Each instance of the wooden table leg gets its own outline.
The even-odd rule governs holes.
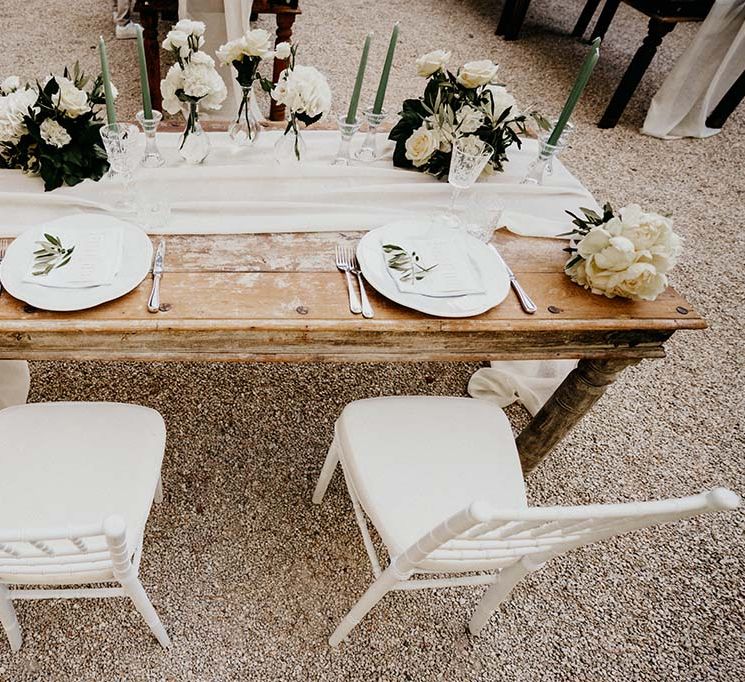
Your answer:
[[[295,13],[280,13],[276,15],[277,24],[276,38],[275,45],[281,42],[290,42],[292,34],[292,29],[295,19]],[[285,109],[284,105],[279,105],[272,99],[270,107],[270,120],[275,121],[283,121],[285,117]],[[277,82],[282,71],[288,67],[289,60],[283,60],[275,58],[273,65],[273,82]]]
[[[158,31],[159,14],[158,10],[152,7],[145,1],[139,6],[140,22],[143,27],[143,37],[147,63],[148,81],[151,95],[152,107],[158,111],[162,111],[162,98],[160,88],[161,73],[160,56],[160,47]]]
[[[531,0],[514,0],[511,16],[503,34],[504,39],[512,41],[517,39],[523,24]]]
[[[671,22],[664,22],[652,17],[649,22],[649,31],[642,44],[635,54],[611,99],[603,116],[598,124],[598,128],[611,128],[616,125],[653,58],[665,35],[672,31],[676,24]]]
[[[517,437],[517,445],[524,474],[531,472],[558,443],[593,406],[626,367],[637,364],[639,359],[581,359],[577,367],[570,373],[528,425]]]
[[[502,9],[496,30],[496,35],[504,35],[509,25],[514,10],[515,0],[505,0]]]
[[[591,35],[590,41],[594,41],[598,37],[603,40],[620,5],[621,0],[606,0],[600,15]],[[588,17],[588,23],[589,21],[591,17]]]
[[[571,35],[577,38],[582,38],[596,10],[600,3],[600,0],[587,0],[587,1],[576,23]]]
[[[721,129],[729,116],[736,108],[745,97],[745,71],[743,71],[722,99],[712,111],[706,120],[706,126],[713,129]]]

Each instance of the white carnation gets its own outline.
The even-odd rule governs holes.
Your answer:
[[[161,90],[163,107],[168,113],[175,114],[179,112],[182,104],[176,95],[176,91],[183,88],[183,72],[178,64],[173,64],[167,73],[165,79],[161,79]]]
[[[427,78],[445,67],[451,56],[451,53],[442,49],[438,49],[421,56],[416,61],[417,75]]]
[[[275,57],[281,60],[288,59],[291,55],[291,47],[290,43],[286,42],[281,42],[276,45],[275,50]]]
[[[458,74],[457,79],[460,84],[467,88],[474,88],[494,82],[499,66],[490,60],[480,60],[467,63],[463,65]]]
[[[61,148],[68,144],[72,139],[66,129],[55,120],[51,118],[46,118],[40,126],[40,134],[43,140],[48,144],[57,148]]]
[[[206,29],[205,23],[198,21],[194,21],[186,19],[182,19],[177,22],[174,27],[175,30],[181,31],[187,34],[192,34],[198,37],[203,37]]]
[[[204,44],[205,23],[201,22],[186,20],[181,20],[168,33],[162,45],[164,50],[177,52],[179,56],[182,60],[186,60],[192,52],[201,48]]]
[[[24,118],[36,102],[38,95],[36,91],[31,89],[17,90],[5,96],[0,96],[0,142],[12,144],[16,144],[25,133],[29,132],[24,122]]]
[[[331,105],[331,92],[327,80],[316,68],[297,64],[294,69],[283,71],[277,84],[272,92],[272,97],[280,104],[284,104],[292,113],[304,113],[310,117],[314,117],[329,112]]]
[[[9,76],[0,83],[0,94],[7,95],[12,93],[20,88],[20,80],[18,76]]]
[[[246,54],[245,37],[242,37],[229,42],[219,47],[215,54],[221,64],[224,65],[230,64],[234,61],[241,60],[244,54]]]
[[[214,60],[204,52],[194,52],[190,61],[184,64],[184,69],[178,64],[172,65],[167,73],[166,78],[161,81],[161,91],[164,109],[171,114],[178,113],[184,103],[179,99],[176,93],[180,90],[190,97],[199,99],[199,109],[218,109],[227,97],[227,89],[224,82],[214,67]]]
[[[272,55],[272,43],[270,35],[265,29],[255,29],[247,31],[244,37],[245,52],[248,56],[257,57],[264,59]]]

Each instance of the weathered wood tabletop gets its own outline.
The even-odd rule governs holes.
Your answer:
[[[561,269],[566,256],[559,240],[517,237],[501,231],[493,239],[539,308],[535,315],[525,315],[512,291],[501,305],[478,317],[462,319],[438,319],[398,306],[370,290],[375,319],[365,319],[349,312],[345,280],[333,264],[333,245],[341,239],[354,243],[362,233],[306,233],[247,235],[166,235],[166,259],[161,291],[163,310],[155,315],[147,312],[150,278],[125,297],[89,310],[71,313],[53,313],[32,309],[5,293],[0,298],[0,358],[65,360],[202,361],[290,361],[299,362],[467,360],[546,358],[581,358],[581,362],[517,440],[526,471],[532,469],[599,397],[623,368],[644,358],[663,357],[663,343],[678,329],[704,329],[707,323],[671,288],[654,302],[632,302],[593,295],[570,282]]]

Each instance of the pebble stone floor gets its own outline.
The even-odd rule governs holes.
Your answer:
[[[132,607],[121,601],[19,603],[18,610],[26,641],[16,656],[0,639],[0,680],[512,680],[744,680],[743,512],[697,519],[599,544],[554,561],[519,585],[479,638],[467,636],[465,626],[482,588],[388,595],[337,652],[328,648],[325,637],[367,585],[370,575],[349,502],[337,476],[319,509],[309,499],[330,439],[333,420],[345,403],[360,397],[395,394],[463,395],[474,364],[340,365],[128,364],[33,362],[31,400],[113,400],[138,402],[159,409],[167,421],[169,438],[164,467],[166,502],[151,513],[140,575],[173,639],[171,651],[161,651]],[[579,130],[564,160],[598,197],[619,206],[632,201],[673,214],[687,245],[673,282],[710,321],[708,331],[676,334],[663,361],[648,361],[628,371],[582,423],[527,481],[532,504],[559,504],[623,501],[687,494],[719,483],[745,492],[743,433],[745,382],[742,357],[745,239],[743,222],[745,109],[735,114],[720,135],[708,140],[661,141],[638,134],[648,101],[694,33],[695,26],[679,26],[667,40],[617,129],[602,131],[594,127],[623,69],[646,32],[646,20],[623,5],[609,33],[598,68],[574,118]],[[502,64],[501,75],[520,101],[552,114],[559,109],[586,48],[568,36],[581,5],[565,0],[533,2],[520,42],[507,43],[493,35],[501,3],[482,0],[382,0],[303,0],[295,37],[301,42],[300,59],[327,72],[338,103],[348,102],[362,36],[371,29],[386,37],[394,19],[403,23],[388,99],[391,107],[422,90],[412,70],[415,56],[441,46],[453,50],[453,63],[489,56]],[[100,33],[112,38],[109,4],[103,0],[5,0],[0,6],[0,75],[35,77],[79,58],[86,68],[96,67],[95,44]],[[139,102],[133,42],[109,40],[113,75],[121,93],[120,115],[133,116]],[[380,38],[371,57],[371,74],[379,73],[386,38]],[[516,429],[525,422],[525,412],[516,406],[508,410]],[[366,97],[371,97],[377,79],[368,79]]]

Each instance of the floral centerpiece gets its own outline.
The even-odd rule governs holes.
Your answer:
[[[228,94],[225,84],[215,68],[215,62],[211,57],[200,49],[204,44],[205,24],[197,21],[181,20],[168,33],[163,43],[163,48],[172,53],[176,61],[167,72],[166,78],[160,82],[164,109],[173,115],[181,111],[186,121],[186,126],[181,138],[180,151],[187,160],[200,163],[206,156],[209,150],[208,140],[199,123],[199,111],[219,109]],[[190,141],[191,135],[199,139]]]
[[[331,108],[331,92],[326,78],[314,67],[296,64],[297,45],[289,46],[289,64],[287,69],[283,70],[271,94],[272,98],[279,104],[286,106],[288,122],[283,135],[275,147],[275,153],[278,161],[289,160],[300,161],[305,145],[301,137],[298,125],[298,120],[307,127],[319,121]]]
[[[7,77],[0,86],[0,167],[19,169],[28,174],[41,176],[47,192],[63,185],[75,185],[87,178],[98,180],[105,174],[109,166],[99,133],[104,122],[98,117],[98,108],[104,101],[101,76],[92,81],[83,73],[77,62],[71,71],[65,67],[62,76],[51,75],[44,81],[22,85],[18,77]]]
[[[668,218],[652,212],[644,212],[639,205],[631,204],[615,212],[610,204],[605,204],[602,216],[591,210],[583,208],[584,219],[569,212],[576,227],[569,235],[575,238],[575,244],[565,249],[573,255],[565,265],[565,271],[573,281],[596,294],[601,294],[611,298],[618,296],[636,300],[655,300],[668,286],[667,274],[676,263],[681,250],[682,239],[672,230],[672,221]]]
[[[223,45],[217,50],[216,55],[221,65],[231,64],[237,72],[237,81],[243,91],[236,121],[230,126],[229,135],[239,144],[251,144],[256,138],[259,128],[254,112],[253,91],[253,83],[258,80],[263,90],[270,92],[273,86],[271,81],[260,76],[258,69],[262,60],[274,57],[275,53],[271,46],[271,37],[265,29],[249,29],[244,35]],[[277,53],[280,58],[288,58],[290,51],[289,43],[280,43],[277,47]]]
[[[388,137],[396,142],[393,158],[394,165],[405,168],[413,168],[442,179],[448,175],[452,154],[453,139],[472,136],[474,144],[479,140],[492,146],[495,151],[484,172],[502,171],[508,148],[513,144],[522,145],[517,132],[524,132],[525,117],[516,111],[516,101],[505,87],[496,82],[498,65],[487,59],[466,63],[455,74],[445,68],[451,54],[443,50],[436,50],[421,57],[416,61],[418,75],[427,79],[424,96],[404,101],[399,120]]]

